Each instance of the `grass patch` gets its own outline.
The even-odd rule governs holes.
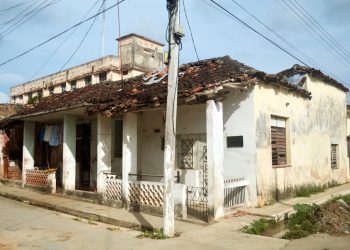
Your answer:
[[[298,197],[308,197],[313,194],[320,193],[325,191],[327,187],[327,185],[311,185],[311,184],[309,185],[301,186],[296,188],[295,191],[295,196]]]
[[[349,204],[350,202],[350,194],[346,195],[343,195],[337,196],[332,199],[332,201],[336,201],[341,199],[345,202]]]
[[[296,213],[292,215],[291,216],[288,221],[287,227],[289,231],[284,235],[281,237],[284,239],[297,239],[309,236],[310,235],[317,232],[318,228],[318,221],[315,215],[318,210],[319,210],[319,206],[314,204],[315,205],[298,204],[293,207],[296,211]]]
[[[150,230],[146,230],[142,232],[142,233],[137,236],[137,238],[145,238],[158,239],[158,240],[162,239],[166,239],[167,237],[165,236],[162,228],[158,229]]]
[[[97,223],[93,220],[94,219],[90,217],[87,222],[89,225],[97,225]]]
[[[276,224],[277,223],[276,220],[272,219],[263,219],[263,218],[255,221],[251,224],[243,227],[241,230],[244,233],[259,235],[271,226]]]

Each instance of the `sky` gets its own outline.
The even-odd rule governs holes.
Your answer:
[[[232,58],[257,69],[269,73],[277,73],[296,64],[302,64],[295,59],[239,23],[211,6],[208,0],[184,0],[195,43],[198,51],[199,59],[205,59],[227,55]],[[87,17],[94,15],[101,6],[102,0],[0,0],[0,64],[1,63],[31,48],[79,22],[87,12],[91,9]],[[302,22],[283,3],[292,0],[235,0],[300,51],[322,67],[325,72],[350,87],[350,63],[339,57],[344,57],[344,53],[339,55],[329,49],[324,41],[315,38],[315,34],[307,30]],[[91,25],[91,21],[77,27],[72,34],[69,32],[20,58],[0,67],[0,102],[8,102],[10,87],[60,70],[67,60],[73,53]],[[165,0],[126,0],[120,6],[120,31],[122,36],[131,33],[137,33],[161,42],[166,43],[165,35],[168,17]],[[118,28],[117,7],[107,12],[103,21],[102,15],[96,21],[80,48],[69,63],[64,68],[74,66],[97,58],[103,55],[117,55],[117,44],[115,40],[119,35]],[[349,39],[350,29],[350,0],[295,0],[317,20],[337,41],[344,49],[350,52],[350,43]],[[295,54],[291,47],[285,43],[241,9],[232,0],[215,0],[257,30],[277,43]],[[185,17],[181,0],[180,14],[181,24],[185,32],[180,53],[180,63],[195,62],[197,58],[194,51],[190,33]],[[55,3],[41,11],[11,33],[5,33],[8,26],[3,25],[32,4],[44,6],[49,3]],[[9,7],[25,2],[29,3],[8,11],[1,11]],[[106,7],[115,4],[118,0],[106,0]],[[60,44],[61,46],[49,61],[45,63]],[[311,63],[308,59],[298,55],[302,60]],[[316,67],[316,63],[309,66]],[[104,44],[102,38],[104,33]]]

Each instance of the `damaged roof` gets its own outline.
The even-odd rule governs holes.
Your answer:
[[[282,71],[276,74],[276,78],[282,81],[283,80],[288,80],[286,79],[297,75],[302,75],[300,76],[306,75],[306,74],[311,76],[312,77],[318,78],[322,80],[326,83],[339,89],[345,92],[348,92],[349,90],[346,86],[334,79],[326,75],[322,72],[319,70],[312,68],[304,66],[298,65],[300,64],[295,64],[292,68]]]
[[[13,118],[18,119],[22,117],[79,107],[85,107],[88,113],[102,112],[109,116],[117,115],[123,112],[141,110],[160,107],[166,103],[167,91],[167,69],[145,75],[143,75],[121,81],[113,82],[108,82],[86,86],[75,90],[62,93],[43,98],[37,103],[29,105],[25,105]],[[179,67],[178,100],[178,105],[187,104],[204,103],[209,99],[221,100],[229,92],[222,87],[228,84],[236,85],[242,83],[245,87],[251,84],[256,84],[260,79],[270,84],[281,85],[298,94],[306,98],[311,98],[311,94],[305,90],[286,81],[282,81],[276,78],[275,75],[269,75],[232,59],[228,56],[209,59],[183,65]]]

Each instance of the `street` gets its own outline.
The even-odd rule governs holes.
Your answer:
[[[337,250],[348,249],[350,242],[350,237],[333,237],[322,235],[314,236],[306,239],[289,242],[285,240],[266,237],[243,234],[237,231],[240,224],[240,218],[232,218],[209,226],[199,230],[195,230],[183,234],[179,237],[171,239],[162,240],[140,239],[135,237],[141,233],[129,229],[119,228],[105,224],[34,207],[20,202],[10,200],[0,197],[0,250],[25,249],[48,249],[52,250],[59,249],[250,249],[267,249],[271,250],[276,249],[328,249]]]

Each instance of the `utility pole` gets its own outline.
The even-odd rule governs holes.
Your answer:
[[[168,39],[169,47],[168,87],[167,98],[166,113],[165,136],[164,159],[164,193],[163,216],[164,224],[163,226],[164,234],[169,237],[174,237],[174,202],[173,191],[174,181],[175,157],[176,135],[177,98],[178,80],[179,49],[179,45],[182,35],[179,31],[179,0],[167,0],[167,7],[169,14]]]

